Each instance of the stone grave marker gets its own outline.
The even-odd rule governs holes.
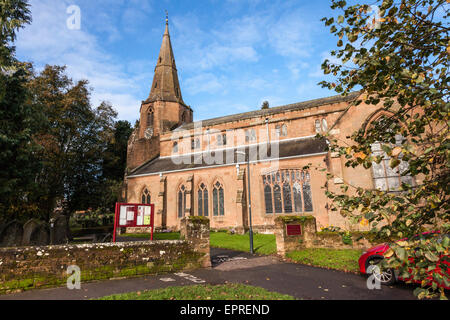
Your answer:
[[[23,229],[22,245],[27,246],[33,245],[42,246],[49,244],[49,231],[47,226],[45,222],[35,219],[31,219],[24,224]]]
[[[0,228],[0,247],[11,247],[20,246],[22,241],[23,229],[22,225],[17,221],[15,220],[6,224],[1,227]]]
[[[68,231],[67,219],[65,215],[60,215],[60,216],[54,219],[51,223],[51,244],[64,244],[68,243],[69,238]]]

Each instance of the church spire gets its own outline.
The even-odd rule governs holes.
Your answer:
[[[177,102],[185,105],[182,98],[173,51],[171,43],[169,31],[168,14],[166,10],[166,23],[165,30],[158,60],[155,68],[155,72],[151,90],[149,97],[146,102],[162,101],[173,102]]]

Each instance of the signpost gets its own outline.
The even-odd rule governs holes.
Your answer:
[[[136,227],[151,227],[151,235],[150,240],[153,240],[154,226],[154,204],[136,204],[120,203],[116,203],[114,225],[113,242],[116,242],[116,238],[117,228]]]

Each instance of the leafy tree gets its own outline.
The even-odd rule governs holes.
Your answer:
[[[31,22],[31,18],[28,1],[26,0],[0,0],[0,67],[2,72],[15,66],[17,62],[14,58],[14,48],[9,43],[16,41],[17,32],[18,30]]]
[[[129,122],[120,120],[114,124],[113,134],[108,144],[108,146],[104,154],[103,165],[103,176],[105,179],[109,179],[117,181],[122,181],[124,177],[125,167],[126,169],[126,163],[128,140],[133,130]]]
[[[31,76],[31,65],[19,62],[15,57],[15,50],[12,44],[16,37],[17,31],[25,25],[31,22],[29,7],[27,1],[15,0],[1,0],[0,5],[0,150],[0,165],[2,169],[0,173],[0,220],[24,219],[35,214],[36,208],[29,200],[30,193],[34,188],[34,178],[39,169],[39,163],[36,158],[38,146],[33,139],[33,135],[39,127],[42,118],[39,110],[34,109],[29,100],[30,95],[26,85]]]
[[[43,110],[47,120],[46,125],[36,136],[37,141],[41,144],[42,150],[39,155],[43,165],[42,169],[36,179],[40,186],[39,191],[34,194],[35,200],[43,211],[47,219],[56,207],[58,202],[62,202],[63,206],[67,213],[95,206],[100,196],[101,191],[103,154],[106,150],[113,130],[114,118],[118,115],[109,104],[103,103],[96,109],[91,108],[90,97],[90,90],[86,80],[75,83],[65,74],[65,67],[55,66],[46,66],[44,70],[28,84],[33,94],[33,99],[38,107]]]
[[[354,187],[353,192],[345,192],[353,186],[346,184],[342,186],[343,193],[326,192],[334,204],[333,209],[356,222],[366,218],[380,235],[395,238],[408,237],[423,231],[424,227],[444,230],[448,228],[450,175],[449,153],[449,86],[448,57],[450,53],[449,41],[448,6],[445,0],[403,0],[396,2],[392,0],[376,1],[370,6],[366,4],[347,5],[346,1],[332,0],[331,8],[341,12],[337,17],[324,18],[325,25],[330,27],[330,32],[339,38],[337,42],[338,49],[330,52],[339,62],[325,61],[322,66],[324,73],[335,76],[335,81],[322,81],[321,85],[344,95],[356,89],[363,89],[353,105],[364,103],[375,105],[381,104],[386,116],[368,128],[362,128],[351,136],[352,144],[345,147],[330,135],[330,150],[346,157],[346,167],[362,166],[367,169],[382,161],[384,155],[375,155],[372,151],[373,143],[381,142],[384,153],[390,157],[390,167],[399,169],[403,177],[412,176],[416,182],[403,181],[397,193],[359,187]],[[408,269],[407,256],[399,253],[404,251],[398,249],[393,256],[398,259],[401,273]],[[430,242],[419,242],[422,251],[431,251]],[[421,270],[437,263],[434,258],[421,265]],[[424,272],[415,274],[415,280],[424,280]],[[421,297],[432,295],[433,289],[421,294]],[[439,254],[448,253],[448,245]]]

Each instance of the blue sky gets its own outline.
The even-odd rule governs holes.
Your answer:
[[[95,107],[103,100],[110,101],[119,113],[119,118],[134,122],[139,116],[140,103],[148,97],[164,30],[165,10],[169,12],[171,38],[179,74],[184,101],[194,109],[194,119],[199,120],[259,109],[263,101],[268,100],[271,107],[333,95],[334,93],[317,85],[324,77],[320,67],[325,58],[330,58],[329,52],[334,49],[336,41],[320,20],[324,16],[337,15],[329,8],[330,0],[305,1],[273,0],[195,0],[188,1],[158,0],[31,0],[33,23],[20,31],[17,43],[17,54],[20,59],[33,62],[39,71],[46,64],[67,65],[68,74],[76,80],[88,79],[92,88],[92,101]],[[81,8],[81,30],[69,30],[65,24],[69,16],[66,11],[71,4]]]

